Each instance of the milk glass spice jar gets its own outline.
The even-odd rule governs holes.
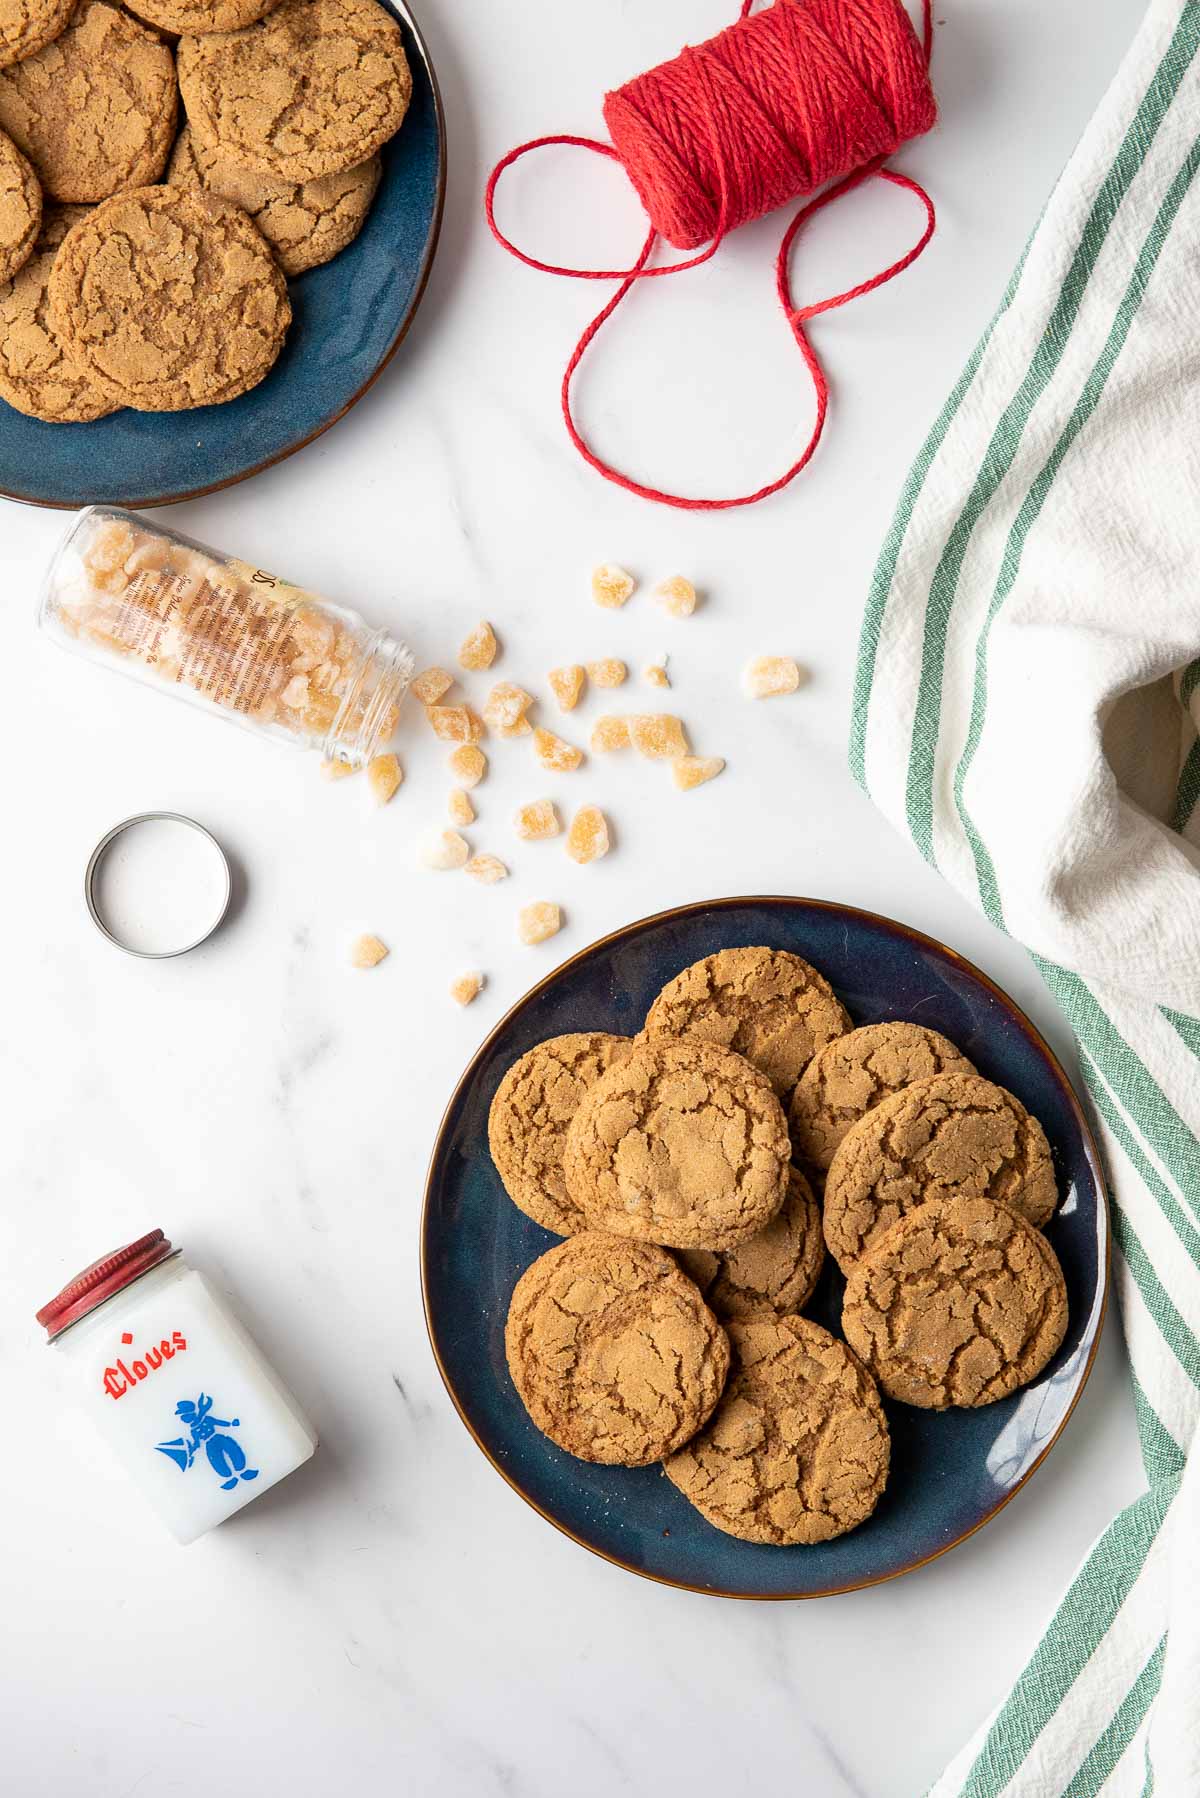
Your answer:
[[[157,1229],[88,1267],[36,1314],[56,1350],[67,1362],[80,1401],[129,1473],[180,1543],[189,1543],[237,1511],[310,1458],[318,1442],[315,1431],[251,1337],[207,1281]]]
[[[391,738],[414,666],[408,647],[382,630],[372,630],[360,616],[256,568],[115,507],[94,506],[77,515],[48,572],[39,607],[39,623],[62,645],[203,707],[299,747],[319,749],[327,759],[359,768]]]

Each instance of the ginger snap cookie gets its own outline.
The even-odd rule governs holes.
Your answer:
[[[197,189],[164,186],[136,189],[99,205],[69,232],[55,261],[49,282],[50,320],[71,357],[84,368],[91,383],[115,403],[146,411],[172,411],[230,400],[258,384],[277,358],[292,314],[284,280],[263,237],[240,209]]]
[[[678,1248],[731,1249],[763,1228],[779,1210],[786,1196],[790,1146],[784,1114],[766,1076],[740,1057],[699,1039],[662,1037],[636,1043],[628,1056],[590,1087],[568,1129],[564,1158],[568,1191],[593,1228]]]
[[[279,0],[138,0],[138,4],[128,9],[160,30],[179,36],[236,31],[262,18],[277,4]]]
[[[400,128],[411,97],[412,81],[398,23],[376,0],[284,0],[264,18],[238,32],[183,37],[178,48],[179,80],[190,125],[200,145],[241,166],[283,181],[304,182],[353,168],[367,161]]]
[[[90,203],[159,179],[166,164],[176,127],[177,89],[172,51],[155,32],[106,0],[85,0],[64,32],[33,56],[0,73],[0,123],[34,167],[46,196],[63,202]]]
[[[67,352],[49,321],[47,287],[58,249],[72,225],[87,216],[88,208],[47,206],[34,252],[13,279],[0,286],[0,397],[25,415],[53,423],[87,422],[111,414],[115,406],[92,385],[86,372]]]
[[[1065,1333],[1068,1311],[1065,1281],[1058,1259],[1044,1236],[1015,1212],[986,1198],[943,1198],[930,1201],[895,1225],[856,1266],[846,1286],[842,1324],[849,1343],[870,1367],[884,1392],[895,1400],[923,1408],[973,1407],[997,1401],[1036,1378],[1057,1350]]]
[[[270,245],[283,272],[290,278],[331,260],[355,238],[365,220],[379,184],[382,163],[377,155],[347,171],[304,182],[285,182],[248,171],[200,145],[186,124],[176,143],[166,177],[174,185],[197,186],[242,208],[253,220]]]
[[[539,1257],[519,1279],[510,1304],[505,1337],[508,1366],[518,1392],[536,1426],[567,1452],[590,1462],[641,1467],[661,1458],[688,1441],[709,1417],[724,1387],[729,1363],[729,1340],[693,1284],[662,1249],[590,1231],[573,1237]]]
[[[42,213],[41,187],[29,162],[5,133],[0,130],[0,283],[8,282],[29,259],[40,232]]]
[[[854,1029],[819,1050],[805,1069],[792,1096],[789,1117],[795,1151],[801,1159],[819,1169],[827,1169],[842,1139],[867,1111],[916,1081],[946,1072],[975,1074],[974,1066],[944,1035],[923,1026],[905,1022],[883,1022]]]
[[[722,1318],[742,1317],[766,1306],[780,1315],[798,1312],[811,1297],[823,1265],[825,1252],[820,1208],[803,1173],[793,1166],[789,1172],[787,1196],[779,1212],[763,1230],[723,1255],[699,1249],[677,1251],[677,1260],[699,1287],[710,1307]]]
[[[29,58],[61,34],[69,22],[77,0],[0,0],[0,70]]]
[[[776,1545],[823,1543],[856,1527],[873,1512],[888,1480],[890,1436],[876,1385],[855,1354],[811,1320],[762,1312],[728,1323],[735,1360],[723,1397],[705,1429],[665,1462],[665,1473],[697,1510],[718,1529],[747,1541]]]
[[[1050,1149],[1042,1127],[1010,1092],[974,1074],[944,1073],[917,1082],[871,1109],[846,1135],[831,1161],[824,1192],[824,1226],[826,1245],[845,1272],[904,1215],[936,1198],[980,1196],[1005,1204],[1038,1227],[1050,1220],[1058,1198]]]
[[[508,1070],[496,1092],[489,1111],[489,1149],[511,1200],[545,1229],[567,1237],[590,1226],[568,1193],[563,1167],[563,1153],[568,1127],[587,1091],[608,1069],[626,1058],[633,1047],[627,1038],[597,1032],[564,1034],[534,1046]]]
[[[652,1005],[644,1026],[647,1037],[690,1035],[739,1053],[768,1075],[779,1097],[786,1098],[814,1054],[850,1028],[850,1020],[826,979],[808,963],[792,953],[760,947],[724,949],[685,968],[667,984]]]

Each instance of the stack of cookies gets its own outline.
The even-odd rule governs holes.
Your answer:
[[[292,316],[286,279],[329,260],[353,240],[365,219],[380,179],[379,151],[403,122],[413,87],[398,24],[376,0],[139,0],[133,11],[104,0],[0,0],[0,397],[26,415],[56,423],[91,421],[126,406],[140,411],[174,411],[233,400],[263,379],[280,353]]]
[[[826,979],[797,955],[759,947],[724,950],[685,969],[660,992],[637,1039],[583,1032],[539,1043],[508,1070],[490,1107],[489,1146],[509,1197],[537,1223],[566,1239],[528,1267],[513,1292],[505,1340],[514,1386],[540,1430],[582,1460],[636,1467],[662,1460],[668,1477],[718,1529],[753,1542],[781,1545],[827,1541],[867,1519],[889,1477],[889,1433],[882,1397],[931,1410],[991,1403],[1037,1377],[1061,1344],[1067,1315],[1064,1275],[1041,1229],[1056,1209],[1055,1175],[1044,1131],[1013,1095],[983,1078],[947,1038],[921,1025],[894,1021],[856,1029]],[[816,1288],[827,1250],[845,1276],[841,1340],[802,1314]]]

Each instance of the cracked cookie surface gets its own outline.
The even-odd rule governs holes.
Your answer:
[[[600,1078],[583,1099],[568,1130],[564,1161],[568,1192],[594,1228],[678,1248],[731,1249],[760,1230],[778,1213],[786,1194],[790,1146],[784,1114],[767,1077],[737,1055],[695,1038],[660,1037],[636,1043],[627,1058]]]
[[[162,30],[179,36],[234,31],[263,18],[277,4],[279,0],[138,0],[138,4],[128,9]]]
[[[548,1251],[525,1271],[512,1294],[505,1334],[506,1355],[514,1384],[535,1425],[562,1448],[585,1461],[639,1467],[662,1458],[691,1438],[709,1417],[723,1389],[729,1365],[729,1339],[695,1288],[666,1252],[652,1246],[590,1231],[576,1236]]]
[[[806,961],[788,952],[762,947],[724,949],[687,967],[667,983],[651,1007],[644,1026],[647,1037],[689,1035],[732,1050],[746,1058],[768,1076],[778,1096],[786,1098],[815,1052],[850,1029],[850,1019],[825,978]]]
[[[62,33],[69,22],[77,0],[0,0],[0,69],[6,68],[31,56]]]
[[[566,1237],[589,1228],[587,1219],[568,1193],[563,1166],[563,1153],[568,1127],[587,1091],[607,1070],[626,1058],[633,1046],[627,1038],[600,1032],[564,1034],[534,1046],[506,1072],[489,1109],[488,1134],[491,1153],[509,1196],[519,1208],[545,1228]]]
[[[0,130],[0,282],[8,282],[30,258],[39,235],[42,215],[41,187],[31,165],[6,133]]]
[[[261,381],[278,356],[291,315],[285,281],[259,231],[238,208],[198,190],[164,186],[119,195],[96,208],[71,230],[56,257],[49,283],[50,318],[70,356],[84,368],[91,383],[114,402],[142,410],[179,410],[233,399]]]
[[[1043,1128],[1010,1092],[976,1075],[945,1073],[918,1082],[876,1106],[849,1131],[831,1160],[824,1195],[825,1244],[845,1272],[904,1215],[934,1198],[981,1196],[1000,1202],[1039,1227],[1051,1218],[1058,1198],[1051,1154]]]
[[[34,253],[13,279],[0,287],[0,397],[23,414],[52,423],[86,422],[110,414],[115,406],[92,385],[84,368],[69,355],[50,322],[47,289],[57,251],[70,227],[88,215],[87,207],[47,206]]]
[[[762,1313],[729,1323],[734,1365],[722,1399],[705,1430],[665,1462],[666,1475],[712,1525],[745,1541],[779,1545],[825,1542],[856,1527],[872,1514],[885,1487],[891,1454],[888,1428],[874,1380],[853,1353],[821,1327],[805,1319]]]
[[[32,164],[47,197],[74,203],[99,202],[121,191],[157,181],[166,164],[174,134],[177,109],[177,86],[172,51],[155,32],[106,0],[85,0],[66,30],[36,54],[0,73],[0,123]]]
[[[789,1171],[787,1195],[779,1212],[764,1229],[724,1255],[701,1249],[676,1251],[685,1272],[696,1281],[708,1304],[722,1318],[741,1317],[767,1306],[780,1315],[798,1312],[812,1295],[822,1268],[825,1251],[820,1207],[804,1174],[793,1166]]]
[[[932,1200],[897,1224],[856,1267],[847,1283],[842,1322],[849,1343],[870,1367],[884,1392],[895,1400],[923,1408],[985,1405],[1004,1397],[1037,1377],[1057,1350],[1065,1333],[1068,1311],[1064,1277],[1055,1253],[1040,1232],[1007,1207],[982,1198]]]
[[[975,1074],[974,1066],[945,1035],[909,1022],[883,1022],[854,1029],[819,1050],[806,1067],[793,1093],[788,1116],[796,1155],[817,1169],[827,1169],[838,1146],[853,1125],[876,1105],[919,1080],[947,1072]]]
[[[378,155],[347,171],[304,182],[285,182],[248,171],[199,144],[186,124],[175,145],[166,178],[175,185],[200,187],[242,208],[266,238],[286,276],[292,277],[331,260],[353,240],[365,220],[380,181],[381,163]]]
[[[178,47],[179,78],[189,122],[199,142],[239,165],[284,181],[306,181],[352,168],[368,160],[400,128],[411,97],[412,81],[397,21],[374,0],[285,0],[263,19],[238,32],[184,37]]]

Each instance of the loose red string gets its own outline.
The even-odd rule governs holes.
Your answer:
[[[566,134],[541,137],[517,146],[498,162],[488,179],[484,199],[487,222],[498,243],[530,268],[558,276],[619,282],[615,293],[582,332],[564,372],[560,402],[568,435],[583,459],[603,477],[637,496],[684,510],[713,511],[750,505],[785,488],[809,462],[822,436],[829,404],[829,384],[804,324],[886,284],[917,260],[934,234],[936,219],[932,199],[916,181],[884,165],[887,154],[908,134],[898,120],[882,114],[864,84],[854,95],[864,115],[860,130],[894,137],[887,149],[841,174],[797,211],[783,235],[775,262],[778,298],[812,382],[816,406],[812,432],[802,452],[783,474],[750,493],[730,498],[697,498],[679,495],[634,480],[596,454],[575,423],[571,403],[571,382],[591,342],[638,281],[681,273],[712,259],[729,230],[775,205],[774,187],[784,180],[795,190],[822,184],[838,166],[854,160],[854,141],[826,143],[808,130],[805,143],[786,142],[787,164],[760,180],[748,155],[732,160],[718,121],[729,113],[731,68],[711,54],[733,37],[736,27],[708,45],[685,50],[679,58],[609,96],[606,117],[613,102],[652,97],[661,106],[657,124],[671,124],[673,103],[687,114],[680,126],[680,145],[656,137],[653,146],[666,164],[664,177],[693,174],[678,150],[709,151],[716,207],[699,177],[676,210],[681,220],[698,206],[713,212],[710,240],[687,260],[647,267],[661,233],[653,223],[635,263],[627,269],[588,269],[547,263],[525,253],[498,228],[494,208],[496,188],[504,171],[528,152],[550,145],[579,146],[622,163],[618,149],[599,140]],[[817,212],[875,176],[915,195],[925,207],[926,225],[916,245],[889,267],[842,293],[798,308],[792,298],[789,257],[800,230]],[[644,162],[623,161],[652,217],[659,201],[674,202],[681,192],[657,187],[662,171],[653,157]],[[819,32],[825,5],[851,9],[853,0],[774,0],[789,25]],[[927,70],[933,42],[932,0],[922,0],[921,56]],[[794,68],[766,70],[811,80],[810,57],[793,55]],[[848,62],[829,59],[825,72],[846,84]],[[859,49],[877,53],[895,49],[876,34]],[[671,95],[649,95],[649,83],[672,81]],[[829,43],[822,33],[803,46],[812,53]],[[913,130],[927,129],[932,120],[930,96],[928,123],[918,110]],[[864,0],[859,23],[871,25],[870,0]],[[754,0],[742,0],[739,23],[749,18]],[[695,244],[702,227],[684,223]],[[634,133],[641,125],[636,109],[629,120]],[[735,69],[732,99],[741,101]],[[905,71],[892,67],[886,73],[895,81]]]

